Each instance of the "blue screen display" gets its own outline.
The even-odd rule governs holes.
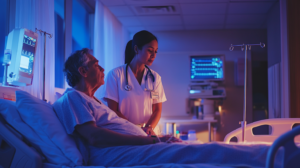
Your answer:
[[[23,42],[23,48],[22,48],[20,64],[19,70],[26,73],[31,74],[33,69],[34,54],[35,50],[36,43],[36,39],[33,38],[26,35],[24,35]]]
[[[223,65],[224,64],[222,59],[221,56],[191,56],[190,59],[190,64],[191,70],[190,68],[191,76],[191,80],[222,80],[224,76]]]

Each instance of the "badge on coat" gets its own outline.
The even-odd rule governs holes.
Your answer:
[[[158,99],[159,97],[159,96],[158,92],[152,91],[150,93],[150,97],[153,99]]]

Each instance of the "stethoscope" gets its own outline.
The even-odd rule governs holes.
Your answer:
[[[126,70],[125,74],[126,78],[126,84],[124,88],[127,92],[128,91],[132,90],[132,88],[128,83],[128,66],[129,64],[126,65]],[[155,82],[155,78],[149,67],[145,65],[145,66],[147,69],[148,70],[146,75],[145,78],[145,83],[147,80],[148,75],[149,73],[151,77],[153,82]],[[146,88],[145,89],[146,91]]]

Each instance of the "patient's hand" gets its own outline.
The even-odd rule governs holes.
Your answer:
[[[164,135],[166,136],[159,137],[161,141],[161,142],[172,143],[178,142],[182,142],[182,140],[170,135]]]

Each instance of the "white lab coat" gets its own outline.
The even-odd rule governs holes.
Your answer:
[[[119,103],[119,111],[131,122],[138,125],[145,123],[149,120],[152,114],[152,104],[164,102],[166,101],[166,98],[161,80],[161,78],[159,74],[152,70],[151,71],[156,79],[154,83],[148,72],[148,77],[146,81],[144,80],[148,70],[149,69],[145,68],[144,73],[142,80],[141,85],[139,84],[132,71],[128,65],[128,84],[133,88],[129,91],[126,91],[124,88],[126,84],[126,64],[125,64],[110,71],[107,76],[105,82],[104,88],[104,92],[101,98],[108,98],[115,101]],[[151,89],[158,93],[158,99],[151,99],[150,95],[150,91],[146,91],[144,90],[146,86]]]

